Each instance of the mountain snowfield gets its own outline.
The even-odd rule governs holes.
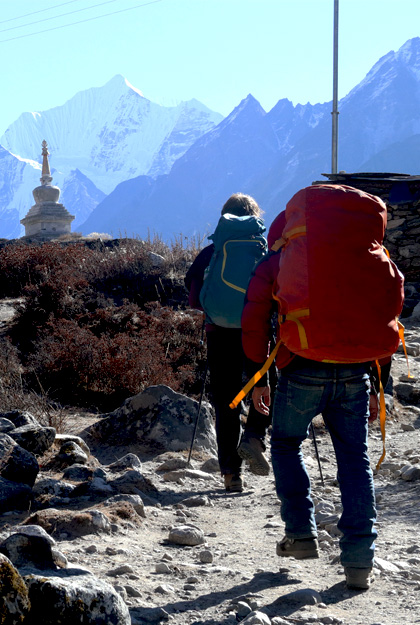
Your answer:
[[[164,107],[149,101],[122,76],[117,75],[104,86],[80,92],[63,105],[44,112],[23,113],[6,131],[0,140],[0,144],[13,155],[33,161],[40,161],[42,140],[47,140],[54,183],[62,188],[69,185],[69,178],[74,178],[74,171],[78,170],[93,183],[94,195],[103,197],[108,194],[122,181],[145,174],[155,177],[169,172],[174,162],[204,133],[211,129],[222,119],[221,115],[210,110],[196,100],[181,103],[174,107]],[[27,198],[24,207],[13,202],[1,208],[15,215],[18,211],[20,219],[28,211],[32,203],[32,190],[38,183],[39,177],[36,173],[29,185],[18,192]],[[75,226],[86,218],[89,211],[77,204],[65,207],[76,216]],[[0,170],[0,184],[7,185],[10,178],[9,167],[16,168],[18,164],[10,165],[10,159]],[[0,236],[19,236],[14,229],[4,228],[2,223]],[[91,209],[98,203],[90,197]],[[79,194],[67,192],[67,198]],[[24,180],[32,176],[28,171]],[[64,193],[61,201],[67,201]],[[11,191],[13,198],[16,191]]]
[[[0,236],[11,237],[21,232],[18,220],[29,210],[32,190],[38,183],[39,174],[35,161],[39,161],[41,141],[47,139],[55,183],[63,189],[62,202],[76,218],[72,228],[87,234],[93,231],[144,236],[154,231],[168,240],[180,234],[188,236],[205,235],[215,227],[223,204],[230,194],[239,191],[254,195],[264,210],[268,225],[298,189],[322,178],[322,173],[331,170],[331,103],[295,105],[283,98],[267,113],[250,93],[225,119],[194,100],[168,109],[148,101],[120,75],[101,88],[95,88],[77,94],[63,106],[41,113],[24,113],[7,130],[0,141],[5,150],[0,151],[0,213],[1,217]],[[351,172],[368,171],[419,173],[420,135],[420,37],[408,41],[396,52],[392,51],[379,60],[360,83],[340,101],[338,162],[340,170]]]
[[[295,105],[286,99],[279,101],[268,114],[250,94],[215,128],[204,135],[174,164],[169,174],[147,183],[143,176],[122,183],[93,211],[81,228],[82,232],[101,231],[117,234],[123,227],[128,232],[146,236],[149,230],[154,230],[169,240],[175,235],[196,236],[211,232],[217,223],[222,204],[230,194],[239,190],[254,196],[265,211],[265,220],[268,225],[297,190],[323,178],[321,173],[331,171],[331,103]],[[391,172],[414,174],[419,172],[420,130],[420,37],[406,42],[398,52],[391,52],[378,61],[362,82],[340,101],[338,169],[349,172],[368,171]]]

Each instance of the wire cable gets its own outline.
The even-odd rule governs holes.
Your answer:
[[[107,0],[101,3],[88,7],[84,7],[80,9],[76,9],[76,10],[50,17],[17,26],[7,28],[0,31],[0,33],[17,29],[22,28],[47,21],[70,15],[98,7],[107,4],[116,2],[118,0]]]
[[[43,12],[57,8],[58,8],[65,5],[72,4],[72,3],[80,1],[81,0],[68,0],[68,1],[60,4],[33,12],[5,20],[0,21],[0,24],[6,23],[34,15]]]
[[[105,17],[140,8],[153,4],[160,2],[163,0],[149,0],[151,1],[124,9],[105,14],[71,23],[62,25],[36,32],[18,36],[3,40],[0,40],[0,43],[3,43],[32,36],[45,33],[75,25],[88,22]]]

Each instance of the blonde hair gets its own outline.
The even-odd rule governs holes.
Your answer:
[[[257,217],[262,217],[263,212],[254,198],[248,195],[241,193],[236,193],[231,195],[224,205],[221,212],[222,215],[229,213],[238,216],[244,216],[249,215]]]

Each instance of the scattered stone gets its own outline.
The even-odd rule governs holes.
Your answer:
[[[64,466],[69,466],[75,464],[86,464],[88,461],[88,456],[78,444],[71,440],[69,440],[63,443],[56,458],[57,462]]]
[[[171,569],[167,564],[163,562],[160,562],[156,564],[155,569],[156,573],[167,574],[173,573]]]
[[[402,468],[401,471],[401,477],[404,481],[413,482],[411,481],[416,481],[420,479],[420,467],[416,466],[407,466]]]
[[[186,499],[182,500],[182,504],[188,507],[192,507],[211,506],[212,504],[208,496],[204,495],[198,495],[196,496],[190,497]]]
[[[204,535],[203,531],[199,528],[187,525],[183,525],[181,526],[177,526],[172,529],[169,534],[168,540],[173,543],[181,545],[186,545],[193,546],[201,544],[205,542]]]
[[[246,625],[271,625],[275,623],[274,619],[272,620],[264,613],[260,611],[251,611],[246,617],[245,619],[240,622]],[[284,621],[282,618],[280,621],[276,621],[277,625],[283,625],[283,623],[290,625],[290,622]]]
[[[157,385],[148,388],[134,397],[129,398],[115,411],[91,426],[87,431],[97,440],[120,443],[129,442],[139,442],[156,446],[169,451],[179,451],[189,449],[191,441],[191,428],[195,422],[198,408],[198,402],[186,396],[175,392],[167,386]],[[195,448],[216,452],[216,444],[212,410],[208,402],[203,402],[201,406],[200,419],[198,424],[195,442]]]
[[[144,477],[140,470],[137,468],[127,470],[113,480],[108,482],[109,484],[117,493],[140,495],[141,497],[143,492],[150,493],[158,493],[157,489],[154,485],[148,478]]]
[[[204,462],[201,467],[202,471],[214,474],[215,473],[220,474],[220,466],[217,458],[213,457]]]
[[[23,426],[28,425],[40,426],[41,425],[37,419],[30,413],[26,411],[12,410],[13,411],[4,412],[0,413],[0,416],[9,420],[13,423],[16,428]]]
[[[306,588],[285,594],[274,601],[273,605],[283,604],[284,602],[300,603],[304,605],[315,605],[322,602],[322,598],[320,594],[314,589]]]
[[[236,606],[236,610],[238,615],[241,619],[245,617],[251,613],[252,612],[251,608],[248,603],[247,603],[243,601],[239,601]]]
[[[112,576],[115,577],[121,575],[132,573],[134,573],[134,569],[133,568],[130,564],[126,563],[126,564],[119,565],[119,566],[113,569],[110,569],[107,573],[108,576]]]
[[[65,469],[63,473],[63,478],[74,481],[83,481],[88,479],[93,476],[93,469],[89,467],[82,464],[73,464]]]
[[[75,488],[75,485],[63,481],[52,478],[43,478],[37,481],[33,487],[33,491],[36,496],[47,494],[52,494],[59,497],[69,497]]]
[[[72,538],[94,533],[107,532],[111,532],[110,522],[104,514],[98,510],[93,509],[89,509],[82,512],[67,510],[61,511],[53,508],[40,511],[34,514],[28,519],[27,523],[39,525],[45,529],[50,535],[58,535],[65,534]]]
[[[130,585],[125,585],[125,589],[127,594],[129,597],[138,598],[142,596],[142,595],[137,589]]]
[[[130,503],[136,512],[140,517],[145,518],[146,516],[144,508],[144,504],[142,499],[139,495],[127,494],[121,494],[115,495],[107,499],[102,505],[108,506],[113,504],[122,502],[126,502]]]
[[[121,597],[111,585],[90,575],[51,576],[25,575],[24,579],[28,587],[31,606],[31,618],[33,623],[41,623],[45,625],[73,625],[77,623],[91,623],[97,625],[131,625],[131,620],[128,608]]]
[[[53,444],[56,436],[56,432],[55,428],[49,427],[43,427],[39,425],[27,424],[29,425],[23,425],[11,431],[9,434],[21,447],[34,454],[41,455],[50,448]]]
[[[13,510],[29,510],[30,508],[33,496],[32,489],[27,484],[17,483],[16,482],[7,480],[0,476],[0,491],[1,495],[0,500],[0,513],[7,512]]]
[[[136,607],[130,609],[131,621],[131,625],[144,625],[144,623],[158,623],[163,620],[169,620],[169,614],[164,609],[159,607],[155,608],[148,608]]]
[[[199,553],[199,558],[200,562],[205,563],[212,563],[214,559],[213,553],[209,550],[204,550]]]
[[[61,446],[63,444],[70,441],[76,443],[89,457],[90,451],[89,447],[85,441],[79,436],[70,434],[62,433],[57,433],[56,435],[55,442]]]
[[[402,423],[401,426],[402,431],[415,431],[416,428],[411,424],[407,423]]]
[[[160,465],[157,467],[156,471],[161,472],[175,471],[180,469],[187,468],[187,460],[181,457],[177,457],[175,458],[170,458],[166,460]]]
[[[10,481],[29,485],[31,488],[34,484],[39,470],[39,466],[34,454],[26,450],[15,442],[16,441],[7,434],[0,434],[0,477]]]
[[[173,593],[175,590],[173,586],[165,584],[163,584],[156,587],[154,592],[160,594],[168,595],[169,594]]]
[[[3,417],[0,417],[0,433],[7,433],[15,429],[15,425],[8,419]]]
[[[376,556],[375,557],[375,567],[384,572],[391,573],[395,573],[399,572],[399,568],[392,563],[385,560]]]
[[[7,625],[16,625],[24,623],[30,609],[28,590],[22,578],[17,570],[10,560],[0,552],[0,623]]]
[[[116,461],[106,467],[112,471],[116,471],[120,472],[124,470],[134,468],[141,469],[142,464],[138,456],[132,453],[128,453]]]

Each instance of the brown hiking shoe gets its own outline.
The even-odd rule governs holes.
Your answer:
[[[224,475],[224,482],[225,488],[227,492],[243,492],[243,482],[241,476],[238,474],[229,473]]]
[[[346,567],[344,568],[346,580],[346,584],[348,588],[363,590],[367,590],[373,580],[372,573],[372,568],[362,568]]]
[[[249,467],[251,472],[257,475],[264,476],[268,475],[270,471],[270,466],[263,452],[265,451],[262,441],[257,438],[250,438],[247,440],[242,440],[237,450],[239,456],[243,459],[249,462]]]
[[[277,555],[283,557],[293,557],[297,559],[315,558],[319,558],[318,546],[318,542],[316,538],[293,539],[285,536],[281,541],[277,543],[276,550]]]

